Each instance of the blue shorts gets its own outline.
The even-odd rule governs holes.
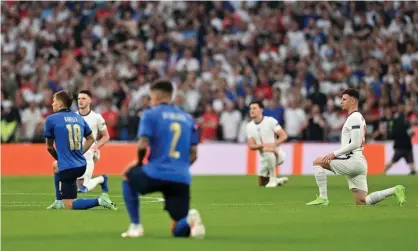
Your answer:
[[[61,186],[60,190],[63,199],[76,199],[77,197],[77,178],[83,176],[86,170],[86,166],[82,166],[84,167],[80,167],[63,170],[58,172],[59,179]]]
[[[136,191],[142,195],[144,195],[155,192],[161,192],[165,200],[165,205],[164,210],[166,210],[174,221],[178,221],[185,217],[187,217],[189,209],[190,197],[190,186],[187,184],[177,182],[155,179],[150,177],[143,171],[142,167],[138,166],[133,168],[126,174],[128,181],[129,185]]]

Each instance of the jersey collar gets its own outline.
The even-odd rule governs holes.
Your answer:
[[[88,116],[90,114],[92,110],[91,109],[87,112],[89,113],[83,114],[81,114],[80,110],[79,113],[82,117]]]
[[[354,111],[349,114],[349,116],[354,113],[359,111],[357,110]]]
[[[59,112],[69,112],[72,110],[68,109],[64,108],[65,109],[62,109],[58,111],[57,110],[57,114]]]
[[[263,121],[264,117],[264,115],[261,120],[258,122],[257,123],[254,119],[254,123],[256,124],[259,124]]]

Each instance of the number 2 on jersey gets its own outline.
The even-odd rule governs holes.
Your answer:
[[[181,134],[181,126],[179,123],[175,122],[170,124],[170,129],[173,133],[173,136],[171,142],[169,156],[176,159],[180,158],[180,152],[179,152],[175,150],[179,139]]]
[[[66,126],[68,133],[69,138],[70,150],[81,150],[81,140],[82,142],[81,130],[80,126],[78,124],[70,125],[72,124],[67,124]]]

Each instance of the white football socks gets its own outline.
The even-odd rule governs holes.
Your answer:
[[[395,188],[393,187],[381,191],[377,191],[370,194],[366,197],[366,204],[369,205],[373,205],[378,203],[385,199],[385,198],[393,195],[394,193],[395,195]]]
[[[92,191],[96,186],[103,183],[104,182],[104,178],[103,176],[99,176],[94,178],[93,178],[87,181],[85,181],[83,185],[87,188],[88,191]]]
[[[324,198],[328,198],[327,193],[327,176],[325,170],[325,169],[320,166],[313,166],[313,170],[315,177],[315,179],[319,189],[320,197]]]
[[[270,170],[269,179],[269,183],[273,183],[271,184],[275,183],[273,184],[277,183],[277,179],[276,181],[277,178],[276,169],[275,167],[271,169]]]

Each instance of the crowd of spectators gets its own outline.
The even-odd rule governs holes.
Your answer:
[[[174,103],[194,116],[200,126],[202,140],[221,140],[233,142],[246,142],[245,128],[249,101],[261,98],[266,104],[265,114],[276,118],[285,128],[291,140],[324,141],[338,141],[341,128],[347,115],[340,111],[340,91],[348,87],[359,88],[361,95],[360,109],[367,121],[368,139],[390,140],[390,123],[401,107],[410,110],[410,122],[416,125],[418,118],[418,2],[344,2],[263,2],[259,1],[187,2],[114,1],[110,2],[33,2],[1,1],[1,134],[2,142],[41,142],[44,118],[51,113],[52,93],[64,89],[76,93],[84,88],[93,92],[93,109],[105,118],[112,140],[131,140],[135,139],[142,110],[149,108],[148,85],[158,78],[170,78],[176,88]]]

